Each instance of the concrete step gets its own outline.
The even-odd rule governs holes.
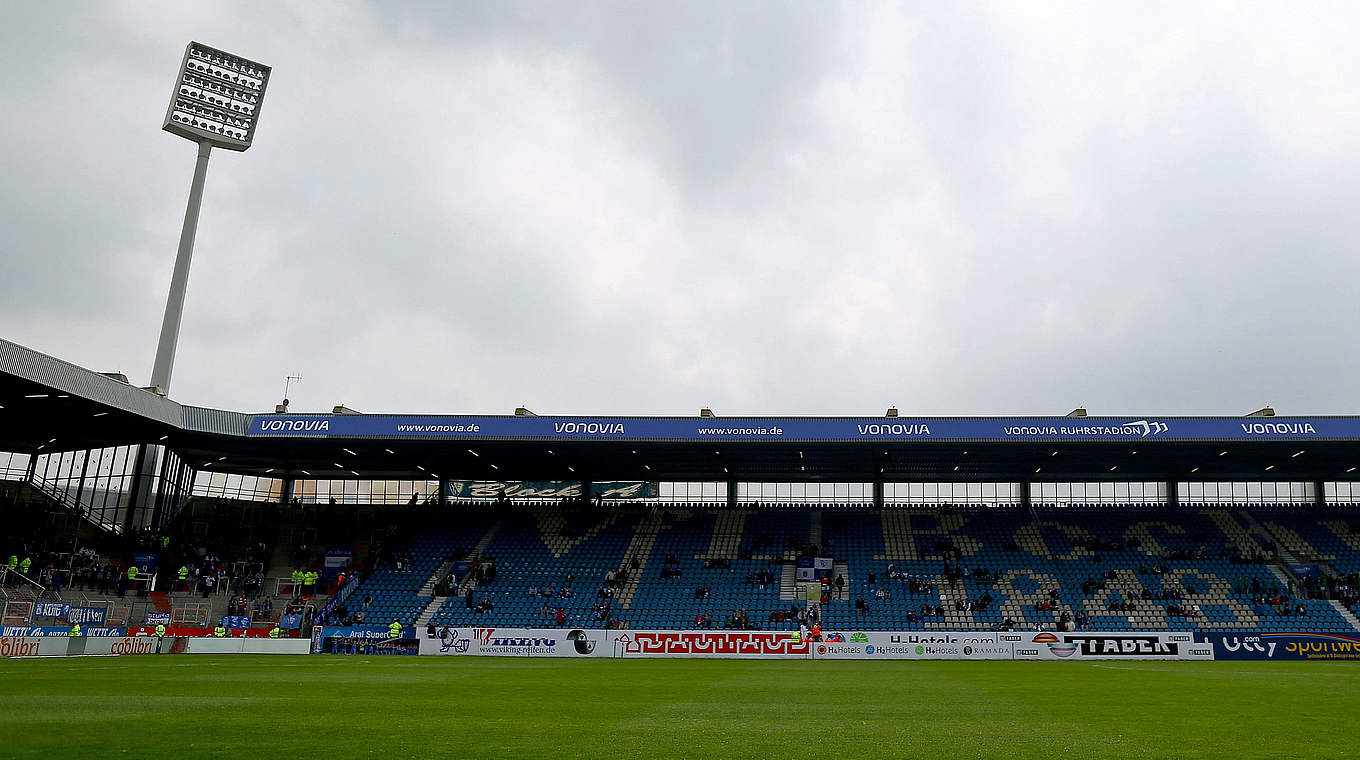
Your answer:
[[[789,562],[782,562],[780,569],[780,591],[779,598],[784,601],[795,601],[797,588],[796,571],[796,567],[795,563]]]
[[[441,579],[445,577],[452,569],[455,561],[451,559],[447,559],[429,576],[417,593],[422,596],[433,596],[435,588]]]
[[[652,551],[662,525],[662,512],[653,511],[639,523],[623,556],[624,562],[629,564],[628,578],[619,590],[616,599],[621,609],[628,609],[640,583],[649,557]],[[638,560],[639,566],[636,570],[632,569],[631,561],[634,557]]]
[[[839,561],[833,563],[833,582],[836,577],[844,577],[846,581],[846,590],[840,595],[836,594],[836,589],[833,583],[832,590],[833,598],[846,599],[850,598],[848,589],[851,578],[847,562]]]
[[[489,546],[501,527],[501,522],[497,521],[472,548],[466,557],[470,560],[480,558]],[[469,573],[460,583],[456,591],[457,596],[463,596],[468,590],[476,587],[476,573]]]
[[[1329,600],[1329,604],[1345,619],[1350,623],[1355,630],[1360,631],[1360,619],[1352,611],[1339,601],[1335,600]]]
[[[710,544],[707,553],[695,555],[696,559],[704,560],[711,559],[736,559],[744,529],[744,525],[749,512],[745,510],[725,510],[718,513],[710,540]]]
[[[435,597],[430,600],[415,621],[418,637],[420,634],[420,630],[427,626],[442,605],[445,599],[440,597]]]
[[[1295,580],[1284,568],[1277,564],[1271,564],[1267,567],[1285,589],[1292,589],[1295,585]],[[1283,558],[1283,551],[1281,555]]]

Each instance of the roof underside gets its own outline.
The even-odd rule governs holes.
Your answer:
[[[146,443],[164,443],[195,468],[283,477],[402,479],[541,480],[889,481],[1200,480],[1327,480],[1355,478],[1360,460],[1360,438],[1319,435],[1305,438],[1261,437],[1236,440],[1176,440],[1139,437],[1117,440],[941,440],[922,437],[886,440],[619,440],[463,435],[456,437],[347,435],[343,432],[275,437],[248,434],[256,416],[184,405],[0,339],[0,450],[38,454]],[[610,418],[640,420],[650,424],[676,422],[678,418]],[[736,420],[744,427],[788,420]],[[813,418],[813,423],[857,422],[841,418]],[[1315,419],[1358,424],[1357,417]],[[730,418],[704,424],[733,424]],[[313,419],[341,417],[307,415]]]

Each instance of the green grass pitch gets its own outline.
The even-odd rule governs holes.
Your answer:
[[[856,758],[1340,758],[1360,756],[1354,716],[1360,711],[1360,668],[1355,663],[1185,662],[1020,663],[992,662],[648,660],[189,655],[0,661],[0,757],[83,758],[133,757],[200,758],[280,757],[481,758],[752,758],[849,760]]]

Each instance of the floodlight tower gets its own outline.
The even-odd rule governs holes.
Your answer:
[[[198,143],[197,159],[151,378],[151,387],[161,394],[168,394],[174,362],[209,155],[214,146],[240,152],[250,148],[271,71],[269,67],[191,40],[186,49],[162,129]],[[157,445],[145,444],[138,447],[134,478],[122,524],[128,533],[160,519],[154,513],[160,509],[155,481],[159,462],[163,480],[167,459]]]
[[[150,384],[162,393],[168,393],[173,369],[188,277],[210,151],[214,146],[240,152],[251,146],[270,74],[271,67],[192,41],[187,46],[162,129],[198,143],[198,153],[169,293]]]

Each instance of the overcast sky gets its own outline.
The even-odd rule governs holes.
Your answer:
[[[306,377],[292,392],[293,411],[327,410],[338,402],[363,411],[508,413],[521,403],[540,413],[693,414],[706,404],[720,414],[923,414],[1064,413],[1081,403],[1097,413],[1243,413],[1270,403],[1281,413],[1360,413],[1360,58],[1358,6],[1279,3],[990,4],[672,3],[220,3],[10,3],[0,40],[0,336],[94,370],[122,370],[138,385],[148,382],[194,160],[194,144],[159,130],[184,46],[191,38],[274,67],[254,145],[247,153],[213,152],[171,392],[182,403],[249,411],[272,409],[289,373]]]

